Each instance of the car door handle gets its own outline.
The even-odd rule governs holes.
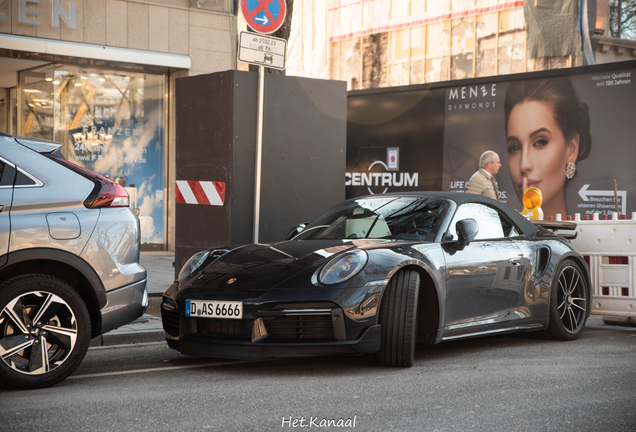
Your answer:
[[[510,258],[508,262],[516,266],[520,265],[522,260],[522,257],[514,257],[516,258]]]

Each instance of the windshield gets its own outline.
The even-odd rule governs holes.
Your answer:
[[[320,239],[357,239],[361,238],[384,239],[394,239],[420,241],[433,241],[448,207],[448,203],[442,199],[434,198],[388,197],[369,197],[344,202],[332,208],[308,225],[295,239],[299,240]]]

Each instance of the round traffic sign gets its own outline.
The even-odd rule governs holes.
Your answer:
[[[240,5],[242,13],[246,21],[250,28],[259,33],[263,33],[267,34],[275,32],[282,26],[286,13],[286,5],[285,0],[241,0]]]

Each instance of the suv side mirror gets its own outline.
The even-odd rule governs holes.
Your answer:
[[[289,231],[285,238],[285,240],[289,240],[304,230],[308,224],[307,222],[299,224]]]
[[[456,230],[458,237],[458,242],[464,246],[468,245],[476,236],[479,230],[479,226],[475,220],[470,218],[461,220],[456,223]]]

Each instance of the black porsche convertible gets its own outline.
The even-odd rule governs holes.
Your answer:
[[[435,192],[377,195],[351,199],[334,206],[312,222],[290,232],[288,240],[267,244],[242,245],[203,251],[192,256],[183,267],[177,280],[164,292],[161,311],[165,336],[170,347],[188,355],[241,359],[339,354],[376,353],[380,365],[410,367],[413,363],[416,343],[433,344],[450,340],[517,331],[538,331],[553,339],[572,340],[580,336],[590,312],[589,271],[583,259],[563,237],[527,219],[509,207],[488,198],[470,194]]]

